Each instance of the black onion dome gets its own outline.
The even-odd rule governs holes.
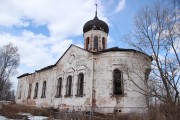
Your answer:
[[[101,30],[107,33],[108,35],[109,29],[109,28],[107,24],[103,21],[98,19],[97,14],[94,19],[87,22],[85,24],[83,28],[83,31],[84,33],[90,30]]]

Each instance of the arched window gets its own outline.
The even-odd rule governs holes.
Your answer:
[[[122,85],[122,76],[123,78],[122,73],[119,69],[115,69],[113,72],[113,88],[114,90],[113,91],[114,95],[122,95],[123,94]]]
[[[66,90],[66,96],[71,96],[72,94],[71,95],[72,85],[72,76],[70,74],[67,79]]]
[[[22,90],[20,90],[19,93],[18,99],[21,99]]]
[[[89,42],[89,37],[87,37],[86,40],[86,50],[88,50],[90,46],[88,45],[90,45]]]
[[[18,99],[21,99],[22,90],[22,86],[21,84],[19,91]]]
[[[105,48],[105,38],[103,36],[102,41],[102,47],[104,51]]]
[[[77,90],[77,96],[83,96],[83,92],[84,82],[84,74],[82,73],[81,72],[78,76]]]
[[[42,90],[42,94],[41,98],[45,98],[46,96],[46,81],[44,81],[43,84]]]
[[[31,97],[32,84],[29,84],[28,97],[26,98],[30,99]]]
[[[94,49],[98,49],[98,37],[96,35],[94,38]]]
[[[37,98],[38,94],[38,81],[35,85],[34,95],[34,99]]]
[[[61,77],[58,79],[57,86],[56,97],[60,97],[61,95],[62,82],[62,78]]]

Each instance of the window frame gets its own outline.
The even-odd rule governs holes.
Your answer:
[[[84,96],[84,84],[85,82],[84,82],[84,73],[81,72],[81,73],[78,74],[78,80],[77,80],[77,94],[76,94],[77,97],[83,97]],[[81,80],[83,80],[81,81]],[[82,75],[82,76],[81,76]],[[81,79],[82,78],[82,79]],[[81,92],[80,92],[81,91]]]
[[[19,92],[18,97],[18,99],[21,99],[22,95],[22,87],[23,89],[22,85],[20,85],[19,90],[18,94]]]
[[[98,45],[99,40],[98,42],[98,36],[94,36],[94,49],[97,49],[98,51],[99,43]]]
[[[72,90],[73,90],[72,84],[73,86],[73,79],[72,75],[68,75],[66,83],[66,90],[65,97],[69,97],[73,95],[72,92],[73,94]],[[71,79],[70,80],[70,78],[71,78]]]
[[[20,90],[19,92],[18,99],[22,99],[21,98],[22,91]]]
[[[30,99],[31,97],[32,88],[32,84],[29,84],[28,93],[27,99]]]
[[[123,72],[117,68],[113,70],[113,96],[124,96],[124,85],[123,85]],[[115,87],[116,87],[115,84],[117,85],[118,82],[121,82],[119,83],[120,85],[119,87],[120,87],[121,93],[120,94],[115,93],[116,91],[115,91]],[[115,81],[116,78],[115,78],[115,71],[118,71],[120,75],[120,77],[119,80]],[[118,87],[118,86],[117,87]]]
[[[55,97],[58,98],[62,96],[62,77],[59,77],[57,83],[56,89],[56,93]]]
[[[102,41],[102,49],[105,50],[106,49],[105,46],[105,38],[103,36]]]
[[[34,97],[32,98],[36,99],[38,96],[39,83],[37,82],[36,81],[34,92]]]
[[[46,92],[47,82],[45,81],[43,82],[42,91],[41,98],[46,98]]]
[[[87,37],[85,43],[86,41],[86,50],[89,50],[90,48],[90,41],[89,37]]]

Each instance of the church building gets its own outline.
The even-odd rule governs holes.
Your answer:
[[[144,93],[147,91],[147,81],[150,70],[150,67],[152,59],[151,57],[144,53],[133,49],[127,49],[115,47],[111,48],[107,48],[108,35],[109,29],[108,25],[103,21],[99,19],[96,12],[94,19],[86,22],[83,28],[84,44],[84,49],[74,45],[71,45],[55,64],[46,67],[39,70],[37,70],[33,73],[26,73],[18,77],[18,84],[16,98],[16,103],[21,104],[40,107],[52,107],[64,110],[70,110],[74,109],[76,110],[87,111],[93,108],[105,108],[103,109],[94,109],[98,112],[110,113],[115,112],[120,112],[124,113],[133,112],[142,112],[147,110],[147,98]]]

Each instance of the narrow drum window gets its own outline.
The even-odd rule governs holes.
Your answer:
[[[28,97],[26,98],[30,99],[31,98],[31,94],[32,84],[29,84]]]
[[[34,98],[37,98],[38,94],[38,81],[35,86],[34,94]]]
[[[122,73],[119,69],[115,69],[113,72],[113,80],[114,78],[113,83],[113,88],[114,90],[113,89],[114,95],[122,95],[123,94],[122,85]]]
[[[62,78],[60,77],[58,80],[57,86],[56,97],[60,97],[61,95],[62,82]]]
[[[42,94],[41,98],[45,98],[46,96],[46,81],[44,81],[43,84],[42,90]]]
[[[102,48],[104,51],[105,47],[105,38],[103,36],[102,43]]]
[[[98,49],[98,37],[96,35],[94,38],[94,49]]]
[[[66,90],[66,96],[71,96],[71,91],[72,87],[71,89],[72,85],[72,76],[70,74],[67,79]]]
[[[87,37],[86,40],[86,50],[88,50],[90,48],[89,43],[89,37]]]
[[[81,96],[82,97],[83,96],[83,92],[84,82],[84,74],[82,73],[81,72],[78,76],[77,90],[77,96]]]

